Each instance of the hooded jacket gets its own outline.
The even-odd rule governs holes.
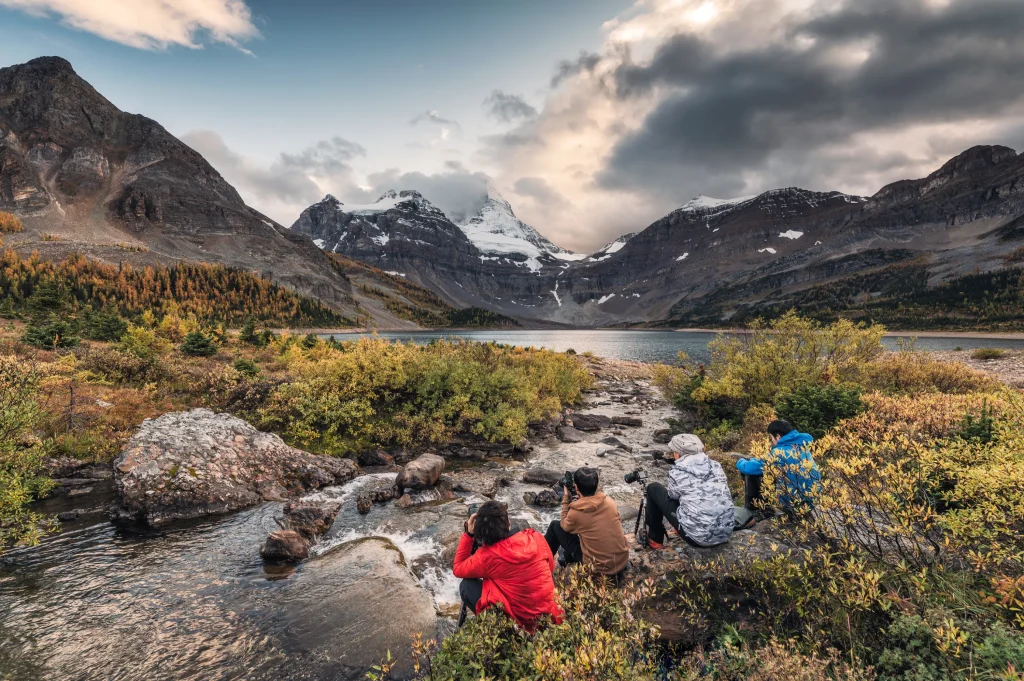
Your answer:
[[[593,496],[582,496],[570,504],[562,503],[560,524],[563,530],[579,536],[585,562],[593,564],[595,571],[603,575],[614,575],[625,569],[629,556],[629,548],[624,535],[620,518],[616,503],[602,492],[598,491]]]
[[[562,622],[562,612],[556,602],[552,574],[554,567],[554,559],[545,539],[531,527],[489,546],[482,546],[472,553],[473,539],[467,534],[463,534],[455,555],[453,572],[456,577],[462,579],[483,579],[482,595],[475,608],[478,614],[490,607],[500,603],[504,610],[528,632],[534,632],[542,615],[550,615],[556,623]]]
[[[667,490],[669,497],[679,501],[676,517],[677,523],[687,538],[699,545],[707,547],[719,545],[728,541],[735,526],[734,506],[725,474],[720,464],[703,452],[679,458],[669,472]]]
[[[779,479],[780,501],[783,505],[791,506],[795,500],[804,503],[810,503],[810,496],[821,479],[820,472],[812,456],[811,447],[814,441],[813,436],[794,430],[782,437],[771,449],[771,464],[779,468],[782,473]],[[737,468],[741,473],[749,475],[763,475],[765,463],[757,459],[740,459],[737,463]]]

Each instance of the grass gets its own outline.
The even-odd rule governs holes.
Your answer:
[[[971,358],[976,360],[985,361],[1000,359],[1004,357],[1007,354],[1005,350],[996,348],[979,348],[971,352]]]

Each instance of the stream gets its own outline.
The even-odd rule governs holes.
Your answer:
[[[389,650],[399,660],[398,679],[410,674],[409,646],[414,633],[433,639],[450,631],[458,611],[458,582],[450,572],[468,501],[484,501],[470,492],[450,501],[435,500],[427,490],[412,508],[400,509],[392,503],[375,505],[367,515],[357,513],[355,499],[360,488],[390,483],[395,473],[366,474],[340,487],[327,488],[305,498],[343,502],[335,523],[309,560],[295,567],[266,566],[257,552],[280,514],[282,504],[270,503],[239,512],[138,535],[113,526],[101,513],[86,514],[34,547],[11,550],[0,559],[0,679],[137,680],[175,681],[221,679],[357,679]],[[630,532],[640,488],[624,484],[622,474],[640,465],[654,469],[654,462],[637,454],[670,412],[664,403],[652,401],[628,407],[643,416],[644,427],[624,429],[620,437],[635,447],[634,453],[619,451],[596,459],[595,442],[609,432],[589,434],[586,442],[565,445],[552,436],[540,437],[524,460],[507,459],[469,464],[451,461],[447,473],[461,470],[506,479],[496,498],[506,502],[515,521],[543,531],[559,509],[528,507],[521,496],[544,487],[521,482],[523,469],[538,465],[560,471],[588,464],[600,468],[604,490],[616,500]],[[623,404],[609,402],[607,391],[591,394],[589,413],[622,414]]]

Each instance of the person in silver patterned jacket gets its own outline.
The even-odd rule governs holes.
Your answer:
[[[673,437],[669,445],[675,460],[673,468],[669,471],[667,487],[658,483],[650,483],[646,489],[647,500],[646,509],[647,545],[658,550],[663,547],[665,534],[663,520],[667,520],[680,536],[691,544],[701,547],[710,547],[728,542],[735,525],[734,505],[725,474],[720,464],[707,456],[702,442],[695,434],[684,434]]]

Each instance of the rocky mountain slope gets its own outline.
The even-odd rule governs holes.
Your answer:
[[[305,238],[297,237],[250,207],[205,159],[148,117],[122,112],[74,72],[67,60],[46,56],[20,65],[0,69],[0,210],[12,212],[24,221],[26,232],[5,240],[21,252],[39,251],[44,258],[59,258],[75,250],[105,262],[170,263],[182,260],[214,262],[253,271],[305,294],[315,296],[344,313],[355,314],[350,284],[331,267],[326,257]]]
[[[1006,266],[1024,240],[1024,157],[1005,147],[975,147],[961,154],[924,179],[897,182],[868,197],[786,188],[729,200],[700,196],[635,234],[627,234],[587,257],[570,260],[550,250],[549,242],[515,219],[508,202],[492,197],[480,215],[459,228],[417,192],[388,193],[370,207],[345,206],[331,196],[305,212],[293,229],[323,241],[324,247],[384,269],[396,271],[459,304],[477,305],[523,319],[586,326],[625,324],[721,324],[745,320],[819,299],[823,290],[843,289],[846,301],[824,313],[847,310],[854,298],[884,295],[886,287],[904,283],[899,264],[913,263],[915,276],[932,286],[975,270],[986,272]],[[879,275],[876,289],[871,275]]]

